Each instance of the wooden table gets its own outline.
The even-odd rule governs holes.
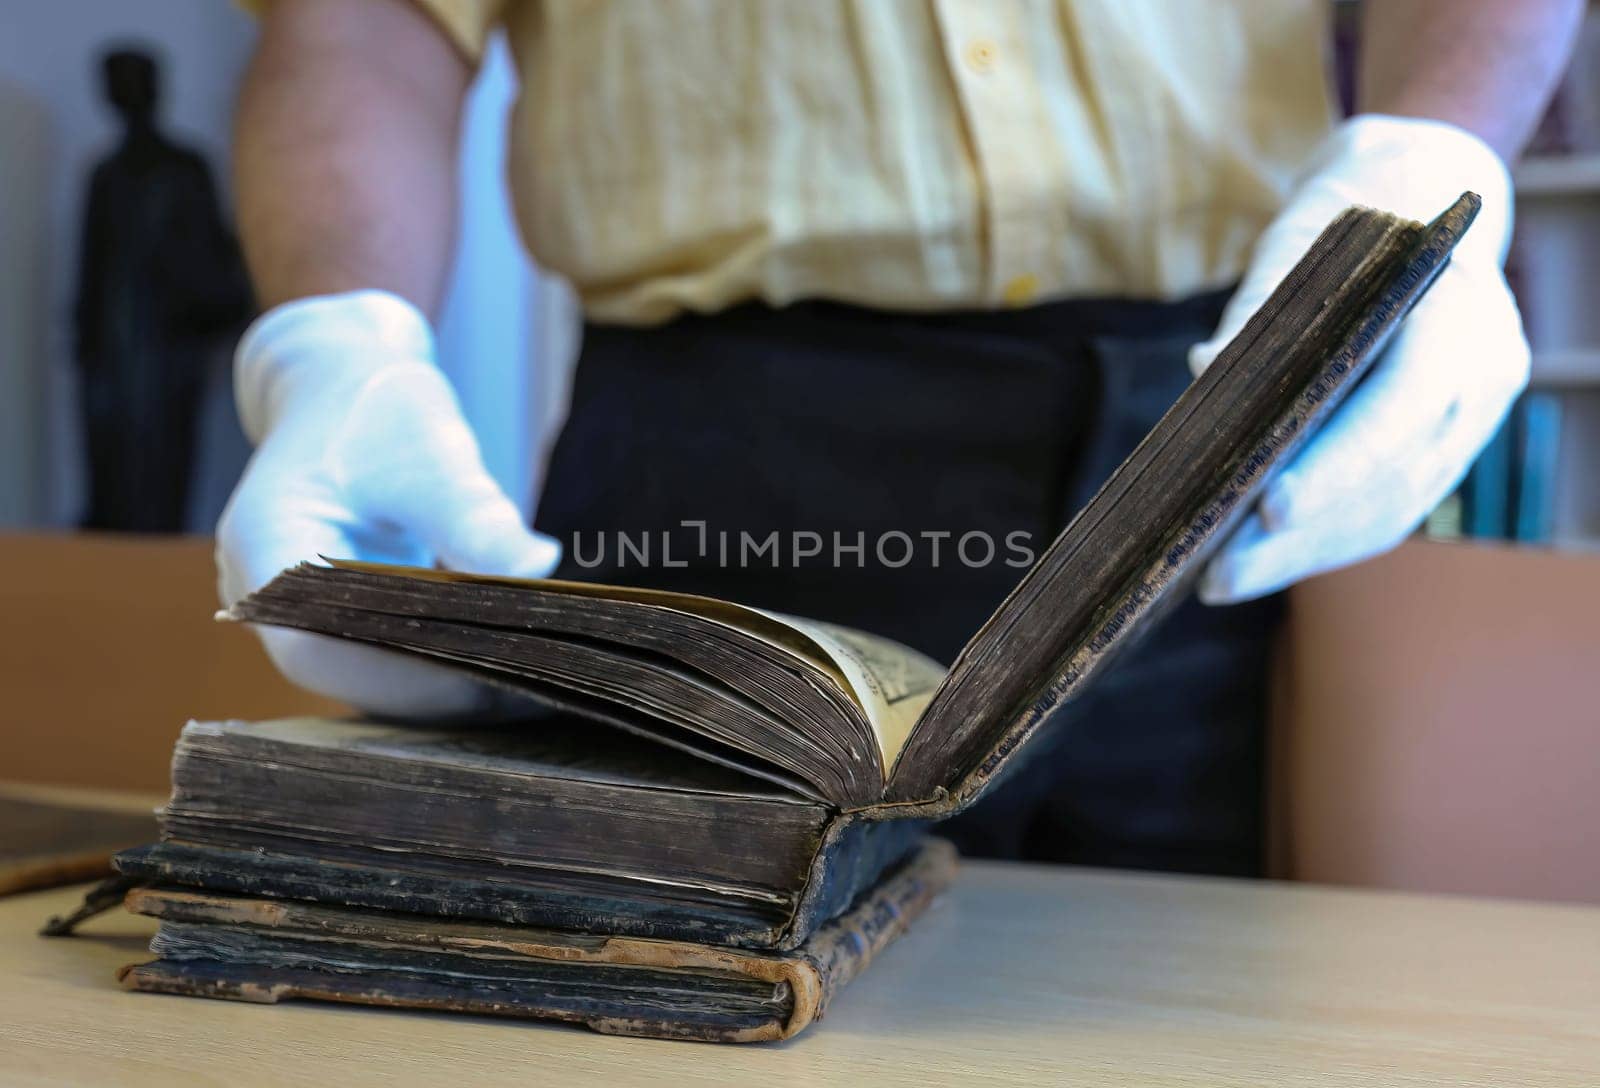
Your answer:
[[[151,923],[119,913],[93,920],[79,939],[34,938],[40,920],[74,903],[75,889],[0,900],[0,1083],[8,1086],[349,1085],[372,1083],[508,1084],[852,1086],[947,1084],[1152,1085],[1600,1085],[1600,909],[973,863],[942,904],[839,999],[824,1022],[788,1044],[738,1047],[611,1038],[564,1026],[304,1004],[272,1007],[122,993],[111,979],[116,966],[142,956]]]

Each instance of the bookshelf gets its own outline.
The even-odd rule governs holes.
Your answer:
[[[1458,494],[1429,523],[1439,535],[1495,536],[1568,549],[1600,550],[1600,303],[1600,103],[1600,10],[1591,5],[1578,34],[1573,57],[1526,155],[1514,168],[1515,230],[1505,272],[1520,305],[1532,356],[1529,391],[1514,409],[1500,436],[1486,449]],[[1499,519],[1495,511],[1513,511]]]
[[[1588,550],[1600,549],[1600,273],[1600,2],[1591,2],[1579,28],[1573,54],[1526,154],[1513,170],[1516,228],[1506,272],[1519,304],[1532,353],[1529,389],[1459,489],[1427,520],[1426,533],[1438,537],[1477,536]],[[1354,108],[1356,73],[1359,62],[1362,0],[1341,0],[1332,5],[1334,73],[1340,100],[1347,113]]]
[[[1558,391],[1590,389],[1600,389],[1600,348],[1578,348],[1535,351],[1532,360],[1530,384],[1532,388]]]
[[[1566,153],[1548,152],[1529,156],[1515,169],[1516,231],[1507,273],[1517,295],[1533,352],[1529,396],[1554,406],[1554,462],[1541,470],[1549,505],[1549,534],[1541,541],[1568,550],[1600,549],[1600,420],[1600,310],[1594,295],[1600,283],[1600,152],[1574,150]]]
[[[1515,188],[1522,201],[1592,196],[1600,192],[1600,153],[1548,154],[1526,157],[1514,171]]]

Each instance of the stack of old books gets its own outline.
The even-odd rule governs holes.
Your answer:
[[[1477,208],[1470,193],[1429,226],[1358,208],[1337,219],[1218,361],[1195,382],[946,669],[910,650],[867,634],[703,598],[653,591],[337,563],[291,569],[233,609],[234,618],[364,641],[451,665],[549,708],[541,721],[437,727],[312,720],[193,723],[181,735],[159,843],[119,855],[118,868],[141,882],[128,905],[161,920],[153,961],[124,969],[124,983],[137,990],[271,1002],[295,997],[571,1020],[611,1033],[753,1041],[791,1036],[822,1014],[832,996],[913,922],[955,872],[952,851],[925,833],[928,823],[967,807],[1009,766],[1050,711],[1085,690],[1140,630],[1173,601],[1270,475],[1336,406],[1443,263]]]

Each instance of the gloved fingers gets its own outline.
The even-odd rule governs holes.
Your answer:
[[[1227,605],[1252,599],[1271,590],[1258,591],[1256,586],[1274,581],[1265,563],[1275,560],[1282,561],[1276,549],[1266,549],[1264,561],[1258,563],[1257,558],[1271,541],[1258,513],[1252,511],[1239,524],[1218,552],[1208,561],[1197,586],[1197,596],[1208,605]],[[1284,533],[1275,534],[1281,539]]]
[[[1209,562],[1197,590],[1203,602],[1213,605],[1231,604],[1255,599],[1283,589],[1303,579],[1361,561],[1398,545],[1411,530],[1409,525],[1379,535],[1347,524],[1330,534],[1326,527],[1314,526],[1269,532],[1260,526],[1258,515],[1252,515],[1254,535],[1247,537],[1236,536]]]
[[[357,517],[318,466],[294,460],[284,462],[272,439],[252,459],[220,518],[215,534],[219,597],[228,606],[272,579],[278,573],[303,561],[317,562],[320,558],[348,558],[379,562],[427,565],[432,557],[422,545],[388,525],[370,524]]]
[[[347,703],[375,716],[394,718],[434,718],[477,715],[496,703],[495,689],[447,667],[415,656],[306,632],[282,628],[259,627],[257,633],[278,670],[298,686]]]
[[[216,529],[216,556],[219,579],[219,595],[224,605],[230,605],[272,579],[277,573],[304,560],[316,560],[319,555],[350,556],[356,551],[343,529],[349,522],[348,514],[317,481],[273,471],[270,452],[258,451],[226,506]]]
[[[1306,578],[1357,563],[1397,547],[1456,486],[1468,466],[1455,467],[1438,458],[1413,476],[1414,487],[1365,507],[1355,507],[1346,520],[1334,518],[1272,530],[1264,527],[1259,514],[1251,514],[1244,531],[1236,534],[1208,564],[1199,587],[1199,597],[1208,604],[1230,604],[1258,598],[1283,589]]]
[[[1367,115],[1347,122],[1332,133],[1308,164],[1306,178],[1254,245],[1246,274],[1226,308],[1214,335],[1191,349],[1188,361],[1193,374],[1202,373],[1310,248],[1317,235],[1353,204],[1371,206],[1426,222],[1446,208],[1464,188],[1475,190],[1485,199],[1478,218],[1456,249],[1457,262],[1498,269],[1509,241],[1511,217],[1510,174],[1495,152],[1472,134],[1443,122]]]
[[[470,460],[465,457],[450,470],[449,483],[424,510],[416,511],[407,521],[448,569],[530,578],[549,577],[561,559],[560,543],[529,528],[516,506],[482,465],[474,446]]]
[[[324,557],[365,559],[380,562],[425,563],[431,560],[424,546],[391,527],[371,524],[355,516],[317,463],[290,457],[271,437],[252,460],[220,519],[215,540],[220,598],[229,606],[291,565]],[[492,703],[494,694],[480,683],[440,665],[401,654],[282,628],[260,627],[255,630],[280,672],[295,684],[377,714],[392,716],[439,716],[477,714]]]
[[[325,407],[325,402],[348,398],[359,385],[398,359],[431,360],[434,354],[433,336],[425,317],[405,300],[383,291],[367,290],[297,300],[277,307],[257,318],[241,337],[234,357],[234,385],[236,402],[242,426],[252,441],[260,443],[282,417]]]
[[[560,544],[529,529],[517,508],[485,468],[475,436],[460,412],[446,378],[431,366],[392,369],[368,385],[360,397],[330,455],[331,473],[358,513],[372,521],[399,529],[451,569],[524,577],[547,577],[560,561]]]
[[[1267,529],[1317,522],[1352,505],[1370,502],[1372,494],[1404,490],[1434,450],[1464,464],[1478,449],[1462,445],[1471,429],[1460,416],[1500,415],[1526,381],[1528,352],[1515,306],[1497,272],[1486,282],[1473,279],[1466,270],[1451,268],[1418,305],[1372,372],[1264,492],[1260,509]]]
[[[464,487],[452,496],[455,502],[446,504],[445,519],[429,539],[444,565],[451,569],[530,578],[548,577],[554,573],[562,558],[562,545],[553,538],[530,529],[517,508],[484,471],[477,487]]]
[[[236,394],[247,433],[261,442],[217,527],[219,594],[230,605],[289,566],[321,556],[428,565],[440,554],[467,553],[454,539],[463,533],[479,546],[462,565],[488,569],[553,565],[554,545],[533,545],[513,506],[489,479],[448,383],[433,364],[433,336],[425,317],[405,300],[383,292],[363,291],[287,303],[256,322],[242,340],[235,358]],[[435,662],[288,629],[261,628],[258,633],[280,672],[299,685],[387,716],[475,715],[509,701],[499,690]],[[514,553],[537,549],[537,563]]]
[[[1199,597],[1208,604],[1227,604],[1253,599],[1285,588],[1299,580],[1365,560],[1397,546],[1458,486],[1478,452],[1502,423],[1509,402],[1497,395],[1479,394],[1462,401],[1431,445],[1416,454],[1403,472],[1342,506],[1322,508],[1317,517],[1269,528],[1260,513],[1251,513],[1206,568],[1198,588]]]
[[[1228,604],[1254,599],[1283,589],[1303,579],[1367,559],[1397,546],[1448,493],[1453,480],[1423,482],[1423,476],[1438,476],[1431,468],[1412,477],[1418,486],[1369,496],[1369,502],[1352,504],[1342,518],[1333,512],[1317,520],[1270,528],[1259,513],[1253,513],[1208,565],[1199,588],[1200,598],[1208,604]],[[1431,503],[1418,497],[1425,489],[1438,491]]]

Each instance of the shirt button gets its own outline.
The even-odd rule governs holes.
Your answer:
[[[997,48],[994,42],[984,39],[972,41],[966,48],[964,52],[965,59],[969,67],[975,72],[985,72],[992,68],[997,58]]]
[[[1037,294],[1039,285],[1037,277],[1031,274],[1023,274],[1013,278],[1005,284],[1002,290],[1002,296],[1005,303],[1011,306],[1023,306],[1033,301]]]

